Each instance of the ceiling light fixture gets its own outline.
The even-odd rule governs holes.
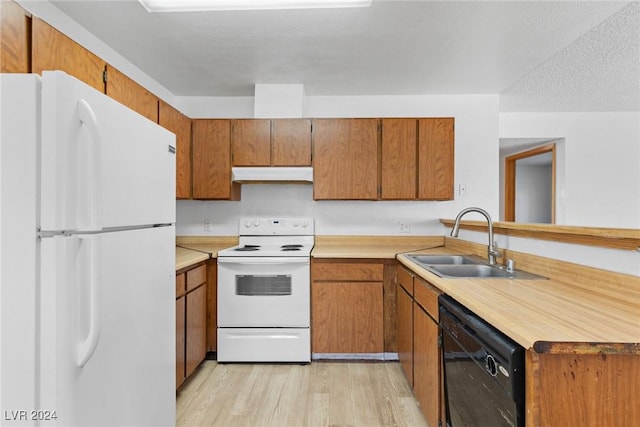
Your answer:
[[[367,7],[371,6],[372,0],[138,0],[149,12],[175,12],[208,11],[252,10],[284,9],[338,8],[353,7]]]

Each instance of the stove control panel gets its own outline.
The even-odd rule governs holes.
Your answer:
[[[246,217],[240,219],[239,231],[239,235],[314,235],[314,222],[313,218],[305,217],[278,217],[274,218],[258,217]]]

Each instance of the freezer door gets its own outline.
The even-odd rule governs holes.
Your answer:
[[[42,72],[41,145],[41,169],[42,209],[41,228],[47,231],[70,230],[90,231],[114,227],[122,227],[175,222],[175,135],[80,81],[60,71]]]
[[[40,339],[41,352],[39,410],[56,411],[57,425],[72,426],[104,425],[169,426],[175,423],[175,256],[173,241],[175,230],[173,226],[90,235],[47,238],[40,241],[42,279]]]

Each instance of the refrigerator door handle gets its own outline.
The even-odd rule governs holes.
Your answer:
[[[91,106],[83,99],[78,99],[78,110],[80,121],[87,126],[91,139],[86,164],[91,166],[85,169],[88,175],[87,180],[87,193],[86,202],[88,206],[88,224],[80,226],[79,231],[92,231],[101,230],[101,222],[99,217],[101,196],[100,192],[101,188],[101,166],[102,162],[100,137],[97,118]],[[78,199],[83,201],[83,198]],[[81,181],[82,177],[78,180]]]
[[[95,235],[76,236],[81,239],[82,245],[87,247],[84,249],[86,256],[86,270],[82,267],[83,270],[88,271],[87,277],[81,280],[81,286],[88,286],[89,304],[88,316],[89,318],[89,326],[86,338],[77,345],[77,365],[83,368],[91,358],[95,351],[99,341],[101,325],[100,324],[100,305],[99,284],[97,262],[99,258],[97,253],[99,246],[96,241],[99,237]],[[88,285],[83,284],[88,281]]]

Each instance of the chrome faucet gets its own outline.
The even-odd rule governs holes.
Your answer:
[[[488,248],[488,261],[490,265],[496,265],[496,257],[501,255],[493,239],[493,225],[492,220],[488,212],[480,208],[474,207],[470,207],[464,209],[460,211],[455,220],[453,228],[450,234],[453,237],[458,237],[460,225],[460,221],[462,217],[466,214],[470,212],[476,212],[482,214],[486,218],[488,225],[488,237],[489,241]]]

